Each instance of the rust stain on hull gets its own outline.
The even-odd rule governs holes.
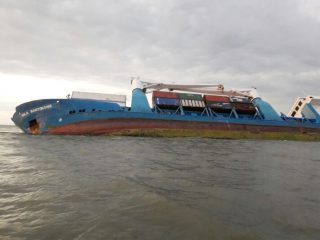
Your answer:
[[[47,134],[63,135],[102,135],[106,134],[115,135],[132,135],[155,136],[198,136],[223,138],[224,136],[227,138],[256,138],[279,139],[283,139],[290,138],[290,135],[303,137],[310,136],[311,140],[320,140],[320,129],[291,127],[271,126],[248,125],[224,123],[208,123],[198,122],[176,121],[156,120],[134,119],[110,119],[108,120],[103,120],[87,121],[53,128],[48,131]]]

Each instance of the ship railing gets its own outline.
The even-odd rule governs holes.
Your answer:
[[[259,119],[263,119],[258,109],[256,107],[254,113],[246,114],[240,111],[240,112],[234,107],[233,107],[227,111],[221,112],[216,112],[214,108],[213,108],[206,106],[202,108],[197,107],[191,108],[193,107],[185,107],[181,105],[177,106],[164,106],[155,104],[154,107],[154,111],[160,114],[169,114],[184,115],[197,114],[198,116],[205,117],[218,117],[233,118],[237,119],[241,118],[245,118],[254,120]],[[221,109],[224,110],[226,109]]]
[[[212,116],[213,115],[212,111],[211,113],[207,107],[205,107],[201,114],[201,116],[205,116],[204,115],[208,116]]]
[[[156,112],[158,113],[167,114],[179,114],[179,112],[181,116],[181,111],[180,106],[179,106],[175,108],[171,106],[161,106],[155,105],[154,107]]]

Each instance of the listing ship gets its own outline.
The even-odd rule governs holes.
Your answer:
[[[102,135],[106,134],[117,135],[162,136],[200,136],[218,138],[250,138],[320,140],[320,97],[308,96],[304,98],[298,98],[287,115],[277,113],[271,105],[259,97],[255,89],[241,90],[225,90],[223,85],[184,85],[144,82],[135,77],[131,80],[132,92],[131,106],[126,106],[126,95],[100,94],[81,92],[73,92],[72,96],[65,99],[45,99],[28,102],[18,106],[11,120],[24,132],[30,134],[81,135]]]

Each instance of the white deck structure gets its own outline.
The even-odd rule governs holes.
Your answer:
[[[288,116],[292,117],[296,117],[299,118],[304,117],[303,111],[304,107],[308,104],[311,104],[313,107],[318,113],[319,115],[320,111],[320,97],[312,96],[308,96],[306,97],[299,97],[293,105],[288,114]]]
[[[102,93],[84,92],[77,91],[73,91],[71,97],[71,98],[84,99],[103,100],[120,104],[121,106],[125,106],[126,104],[126,95],[108,94]]]

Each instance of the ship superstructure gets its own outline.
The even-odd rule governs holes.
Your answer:
[[[314,119],[320,122],[319,116],[320,108],[320,97],[310,96],[306,96],[308,97],[299,97],[293,105],[288,114],[288,116],[292,117]]]

